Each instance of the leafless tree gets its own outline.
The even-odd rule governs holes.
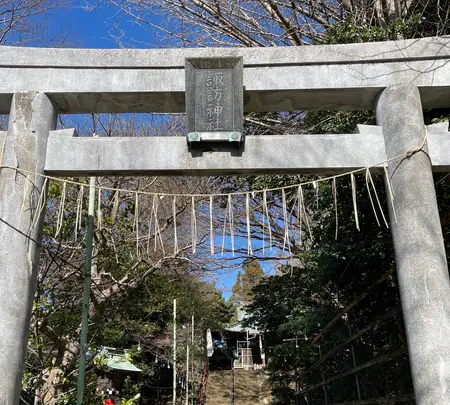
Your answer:
[[[189,44],[197,46],[263,46],[302,45],[310,43],[320,43],[323,29],[333,22],[342,18],[341,6],[339,2],[280,1],[278,0],[236,1],[216,0],[212,1],[192,0],[151,0],[140,2],[125,0],[108,0],[121,11],[121,18],[132,19],[151,35],[151,41],[156,42],[160,38],[172,38],[168,45],[172,46]],[[117,39],[129,38],[128,34],[120,31],[120,25],[117,21],[112,30]],[[92,3],[88,6],[92,8],[101,5]]]
[[[54,11],[65,6],[65,0],[0,0],[0,45],[28,46],[32,45],[36,46],[47,45],[59,46],[66,41],[69,30],[55,38],[51,37],[48,31],[48,16]]]
[[[382,26],[397,20],[406,20],[412,16],[422,19],[416,33],[420,36],[445,35],[448,31],[448,24],[450,20],[449,1],[403,0],[319,0],[315,1],[301,0],[238,0],[234,1],[222,0],[105,0],[85,0],[88,11],[106,5],[115,7],[117,12],[111,21],[110,32],[120,47],[148,44],[164,47],[191,46],[237,46],[254,47],[277,46],[295,46],[324,43],[326,30],[336,23],[344,22],[349,17],[354,23],[367,26]],[[143,29],[139,33],[139,38],[134,38],[122,25],[123,21],[131,21]]]

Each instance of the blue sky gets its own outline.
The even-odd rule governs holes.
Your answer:
[[[114,27],[119,18],[118,10],[103,3],[97,7],[88,9],[85,2],[81,0],[76,0],[71,2],[71,6],[63,9],[53,10],[48,18],[49,36],[54,37],[68,37],[68,41],[67,46],[71,47],[94,48],[117,48],[121,47],[114,37],[117,33]],[[157,34],[157,30],[146,26],[145,30],[135,23],[131,17],[121,17],[119,27],[125,34],[122,47],[147,48],[155,48],[159,45],[151,39]],[[154,17],[156,23],[161,18],[156,15]]]
[[[69,46],[88,48],[118,48],[117,44],[111,37],[109,30],[110,28],[109,23],[113,17],[113,13],[108,11],[108,9],[98,8],[91,11],[86,11],[84,7],[85,3],[81,1],[74,1],[71,7],[66,9],[54,11],[52,15],[50,27],[51,27],[51,36],[69,35]]]
[[[108,6],[102,6],[87,12],[85,2],[78,0],[72,3],[72,7],[66,9],[53,11],[48,19],[49,35],[54,38],[63,37],[68,37],[68,42],[64,45],[69,47],[96,48],[116,48],[120,47],[117,41],[115,41],[111,34],[114,30],[113,27],[118,18],[117,11]],[[140,48],[154,48],[158,47],[158,43],[152,43],[150,38],[157,34],[155,30],[147,32],[134,23],[131,18],[122,18],[120,22],[122,28],[126,33],[126,46]],[[232,269],[222,271],[218,274],[220,282],[215,284],[219,290],[223,290],[223,295],[227,300],[231,294],[231,288],[235,282],[236,276],[238,270]],[[268,274],[273,274],[273,262],[261,262],[262,269]],[[236,244],[245,247],[247,243],[247,240],[240,241],[236,240]],[[77,118],[72,115],[72,122],[67,124],[77,126]],[[208,281],[212,281],[211,277],[207,277]],[[221,245],[221,240],[216,242]],[[132,37],[136,41],[130,41]]]

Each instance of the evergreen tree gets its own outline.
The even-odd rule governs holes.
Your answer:
[[[258,260],[254,259],[249,259],[244,262],[242,267],[243,271],[238,273],[235,284],[233,285],[232,292],[231,300],[235,306],[243,305],[252,301],[253,297],[253,288],[264,278],[264,273]]]

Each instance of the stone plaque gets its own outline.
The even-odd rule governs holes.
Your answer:
[[[187,138],[188,142],[217,141],[242,142],[243,120],[243,66],[242,57],[237,58],[187,58],[185,63],[186,79],[186,100]]]

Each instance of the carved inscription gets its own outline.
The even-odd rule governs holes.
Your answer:
[[[225,129],[222,115],[224,107],[223,104],[224,76],[222,72],[218,72],[216,73],[209,73],[206,77],[206,96],[207,106],[206,110],[207,114],[207,131],[222,131]]]
[[[238,132],[242,134],[243,108],[242,59],[238,58],[194,58],[186,60],[186,108],[188,133],[201,133],[205,132],[224,133]]]

